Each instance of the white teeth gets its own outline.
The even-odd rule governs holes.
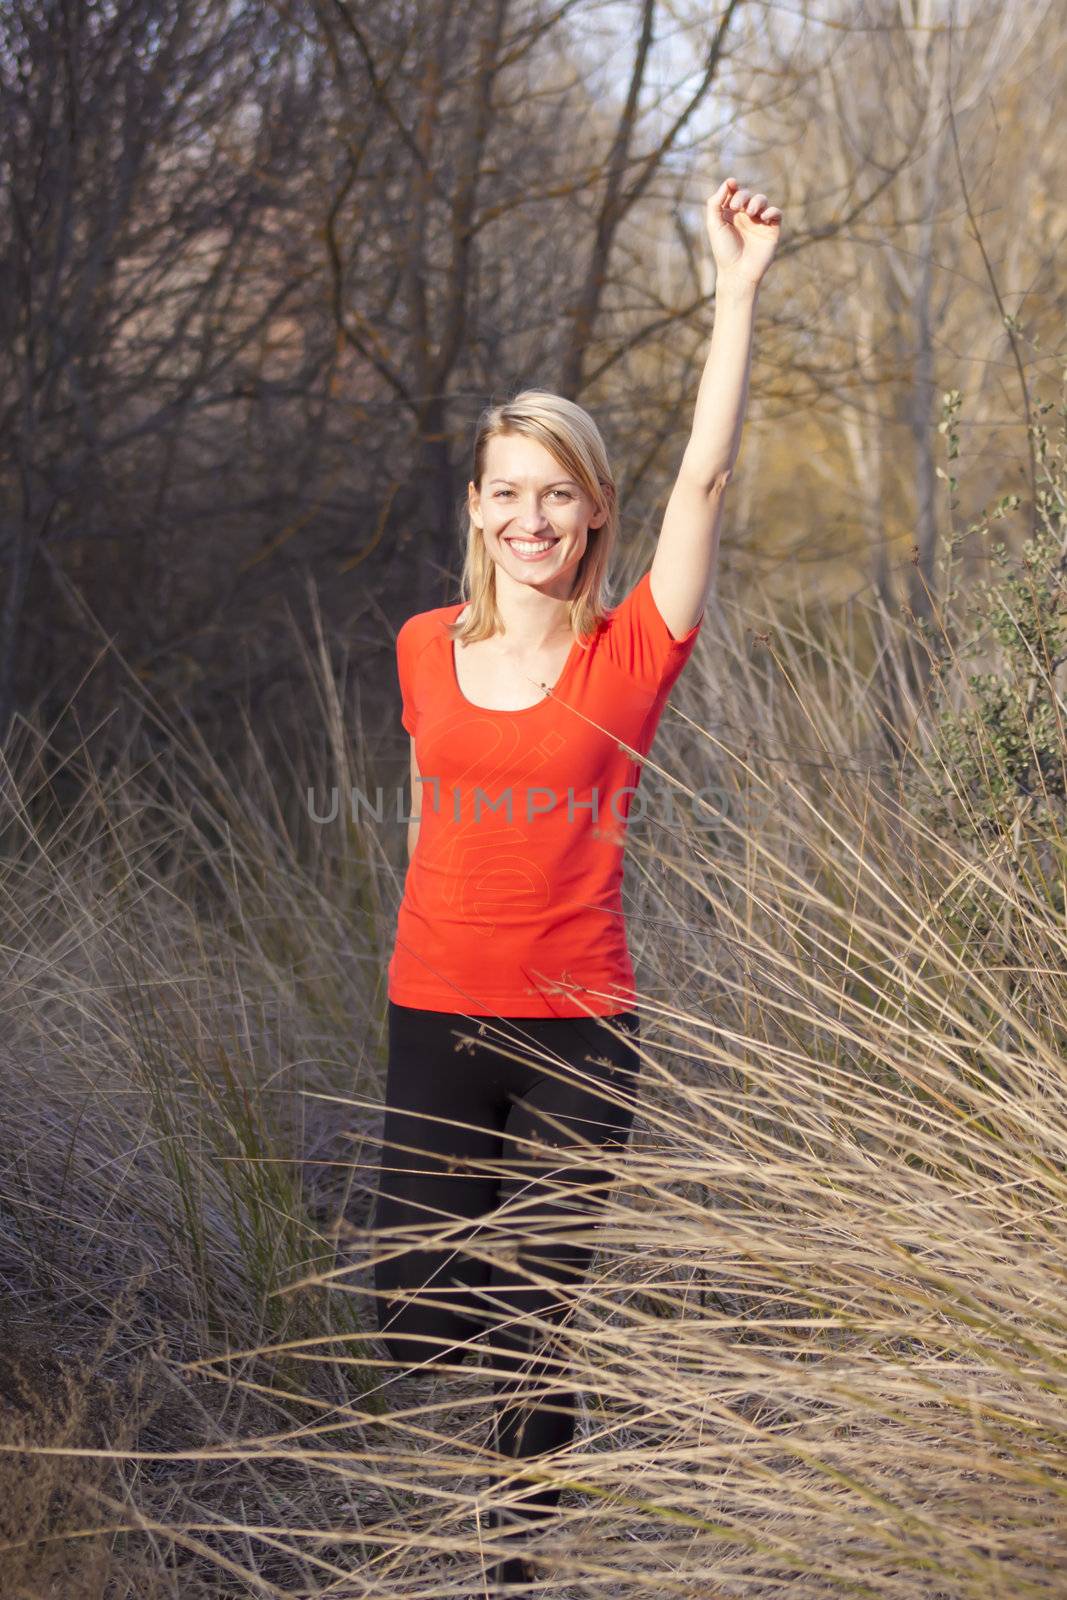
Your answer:
[[[524,553],[535,553],[549,548],[557,541],[551,540],[536,542],[530,542],[515,540],[514,539],[509,541],[514,548]]]

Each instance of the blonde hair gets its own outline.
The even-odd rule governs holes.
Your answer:
[[[574,590],[568,603],[571,628],[579,641],[594,632],[608,613],[606,575],[618,535],[619,523],[616,487],[603,439],[593,418],[577,404],[548,391],[527,388],[505,402],[487,407],[479,418],[474,439],[472,480],[479,490],[485,474],[489,441],[496,436],[524,435],[543,445],[594,502],[608,511],[600,528],[589,528],[587,547],[579,565]],[[447,624],[446,631],[454,641],[473,642],[503,631],[503,623],[496,604],[495,564],[487,554],[482,533],[470,516],[468,502],[465,558],[460,587],[469,611],[463,621]]]

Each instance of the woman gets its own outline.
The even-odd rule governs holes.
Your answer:
[[[391,1358],[405,1366],[458,1360],[475,1339],[487,1340],[495,1381],[494,1443],[515,1463],[558,1449],[574,1435],[574,1401],[563,1364],[545,1343],[534,1346],[524,1312],[558,1327],[589,1263],[588,1230],[611,1174],[596,1164],[596,1150],[626,1144],[638,1063],[636,998],[620,893],[626,820],[642,767],[621,745],[646,755],[667,698],[694,646],[714,575],[724,491],[740,444],[757,290],[777,247],[781,212],[728,177],[707,203],[707,226],[717,269],[714,331],[692,429],[650,569],[612,612],[603,609],[602,592],[619,527],[614,485],[601,435],[589,415],[568,400],[534,389],[484,413],[475,439],[463,588],[467,601],[415,615],[399,630],[397,652],[404,725],[411,737],[410,859],[389,970],[386,1111],[375,1226],[395,1233],[374,1267],[381,1332]],[[541,1486],[503,1521],[495,1516],[498,1585],[532,1580],[521,1539],[556,1503],[559,1491]],[[419,1235],[457,1218],[447,1247],[419,1248]],[[554,1168],[545,1147],[567,1143],[586,1153]],[[511,1267],[491,1246],[503,1233],[515,1245]]]

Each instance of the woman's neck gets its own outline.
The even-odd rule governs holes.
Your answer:
[[[497,577],[496,604],[503,622],[508,646],[517,652],[534,654],[557,643],[566,635],[571,633],[569,598],[557,598],[519,584],[501,584],[499,571]]]

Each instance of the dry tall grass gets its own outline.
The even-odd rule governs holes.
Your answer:
[[[676,798],[670,823],[659,802],[634,829],[628,873],[632,942],[645,1001],[638,1120],[599,1221],[597,1262],[553,1348],[583,1394],[574,1446],[538,1467],[565,1487],[556,1530],[535,1548],[546,1595],[876,1597],[880,1600],[1021,1600],[1067,1593],[1067,1247],[1067,946],[1063,815],[1055,784],[974,827],[973,771],[996,772],[1004,754],[978,718],[966,786],[945,756],[943,709],[975,692],[946,635],[922,694],[907,666],[907,630],[856,602],[843,616],[783,622],[717,614],[677,691],[644,781]],[[342,707],[320,654],[325,759],[311,736],[285,760],[250,738],[248,767],[228,776],[187,727],[155,763],[80,772],[81,804],[49,812],[47,752],[27,728],[6,777],[1,893],[6,921],[0,1239],[10,1346],[0,1423],[0,1591],[5,1597],[478,1595],[489,1503],[521,1492],[487,1450],[490,1359],[436,1376],[394,1373],[373,1335],[373,1252],[403,1243],[367,1235],[383,1062],[384,979],[404,828],[307,820],[306,788],[372,791],[388,750]],[[1051,473],[1044,518],[1064,549],[1063,452]],[[1062,663],[1048,658],[1045,684],[1062,731]],[[725,811],[688,801],[716,785],[730,795]],[[904,745],[886,738],[886,700],[895,704]]]

